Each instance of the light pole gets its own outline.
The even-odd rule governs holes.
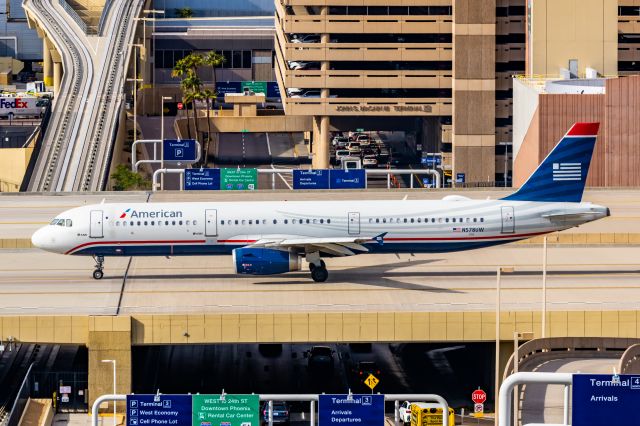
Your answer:
[[[495,373],[494,396],[495,426],[498,426],[498,393],[500,385],[500,327],[501,305],[501,277],[502,273],[510,273],[514,272],[514,267],[498,267],[496,273],[496,291],[495,324]]]
[[[547,237],[545,234],[543,241],[543,263],[542,292],[542,317],[541,321],[542,325],[542,330],[541,337],[544,338],[546,337],[546,313],[547,309],[546,305],[547,299],[547,288],[546,284],[547,274]]]
[[[134,97],[134,111],[133,115],[134,121],[134,143],[137,138],[137,100],[138,82],[143,82],[144,80],[138,78],[137,67],[137,59],[139,55],[140,49],[144,45],[138,44],[129,44],[129,46],[137,49],[138,55],[134,55],[134,78],[132,79],[127,78],[125,82],[133,82],[134,84],[133,99]]]
[[[161,102],[161,158],[161,169],[164,169],[164,106],[165,100],[171,100],[174,98],[163,96],[162,95]],[[160,183],[162,191],[164,188],[164,173],[162,173],[160,177]]]
[[[505,151],[504,156],[504,186],[506,189],[507,185],[508,170],[509,150],[509,146],[512,146],[512,142],[500,142],[499,144],[500,146],[504,146]]]
[[[530,340],[534,338],[534,333],[530,332],[520,332],[514,331],[514,345],[513,358],[514,362],[513,371],[514,374],[518,372],[519,368],[519,340]],[[514,388],[513,411],[514,425],[516,425],[518,420],[519,394],[519,386],[515,385]]]
[[[103,359],[105,360],[101,360],[101,362],[106,363],[112,363],[113,367],[113,394],[115,395],[117,394],[116,379],[116,360],[114,359]],[[117,402],[113,401],[113,426],[117,426],[116,415],[116,403]]]

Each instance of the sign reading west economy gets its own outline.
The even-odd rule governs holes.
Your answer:
[[[622,375],[616,376],[617,380],[611,375],[599,375],[573,374],[572,407],[573,426],[588,426],[631,425],[640,425],[640,411],[637,406],[640,399],[640,375]]]
[[[253,168],[226,168],[221,169],[220,184],[220,190],[254,190],[258,189],[258,184],[257,169]]]
[[[180,162],[184,162],[188,163],[197,161],[197,144],[195,140],[189,139],[177,140],[165,139],[163,142],[163,157],[164,161]]]
[[[220,178],[221,174],[220,169],[185,169],[184,182],[184,190],[220,190]]]
[[[127,426],[191,426],[192,420],[192,400],[191,395],[149,395],[142,394],[138,395],[127,395]]]
[[[366,188],[366,171],[362,169],[343,170],[333,169],[330,173],[330,189],[361,189]]]
[[[193,395],[193,426],[260,426],[259,395],[227,395]]]
[[[293,172],[293,189],[330,189],[329,179],[330,171],[325,169],[309,170],[295,169]]]
[[[384,395],[375,395],[370,395],[342,395],[319,395],[319,426],[327,426],[339,424],[357,424],[371,426],[382,426],[385,424],[384,411]]]

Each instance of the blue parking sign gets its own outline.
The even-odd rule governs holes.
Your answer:
[[[158,426],[162,425],[173,426],[192,426],[192,395],[171,395],[137,394],[135,395],[127,395],[127,426]]]
[[[191,163],[197,161],[197,145],[196,141],[191,139],[177,140],[165,139],[163,142],[163,157],[164,161],[179,162]]]
[[[328,426],[338,424],[357,424],[371,426],[384,426],[385,422],[384,411],[384,395],[374,394],[366,395],[319,395],[319,426]]]

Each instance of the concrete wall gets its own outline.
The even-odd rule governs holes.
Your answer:
[[[583,75],[587,67],[593,68],[605,75],[616,75],[618,67],[618,0],[528,0],[529,13],[527,41],[527,74],[558,76],[561,68],[567,69],[569,60],[578,59],[579,74]]]
[[[33,151],[32,147],[26,148],[8,148],[0,149],[0,192],[18,192],[24,176]]]

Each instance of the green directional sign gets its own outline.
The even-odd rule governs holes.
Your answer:
[[[260,426],[259,395],[192,395],[193,407],[193,413],[192,426]]]
[[[221,171],[220,190],[258,190],[258,176],[257,169],[251,168],[223,168]]]
[[[263,81],[243,81],[241,84],[242,91],[244,92],[245,89],[252,91],[257,94],[258,93],[267,94],[267,82]]]

